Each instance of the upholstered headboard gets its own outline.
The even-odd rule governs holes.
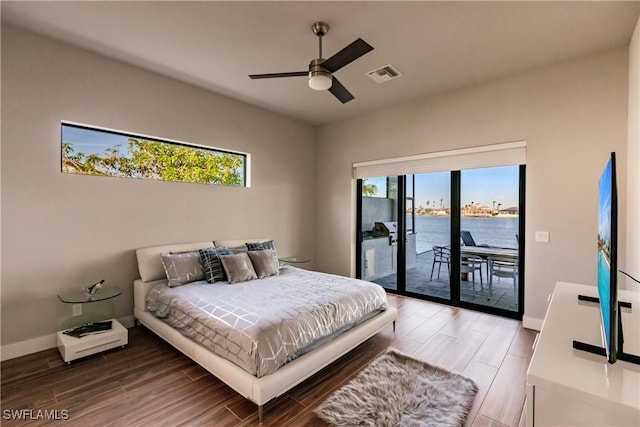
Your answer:
[[[214,242],[216,247],[228,247],[230,248],[245,247],[245,243],[265,242],[273,239],[261,238],[249,238],[245,239],[237,239],[215,240]]]

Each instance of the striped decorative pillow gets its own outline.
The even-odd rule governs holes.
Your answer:
[[[268,240],[270,241],[260,242],[248,242],[247,241],[246,246],[249,251],[266,250],[275,250],[275,248],[273,240]]]
[[[226,247],[222,247],[218,248],[210,248],[198,250],[201,258],[206,279],[210,284],[218,281],[226,281],[227,279],[225,272],[220,260],[220,255],[226,255],[233,254],[232,250]]]

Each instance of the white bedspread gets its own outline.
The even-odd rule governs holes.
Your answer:
[[[388,308],[386,294],[383,288],[374,283],[286,266],[280,270],[280,275],[235,284],[198,282],[173,288],[163,285],[156,286],[148,293],[147,306],[150,312],[164,320],[182,333],[236,364],[248,372],[259,377],[272,373],[284,364],[319,344]]]

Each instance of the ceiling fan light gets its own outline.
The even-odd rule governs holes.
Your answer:
[[[331,74],[321,71],[313,71],[309,73],[309,88],[316,90],[326,90],[331,88],[333,80]]]

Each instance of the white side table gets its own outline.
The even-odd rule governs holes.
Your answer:
[[[128,330],[115,319],[109,319],[112,323],[111,330],[93,335],[89,335],[79,338],[64,334],[64,330],[57,333],[57,344],[64,361],[68,363],[76,359],[118,347],[124,347],[128,342]]]

